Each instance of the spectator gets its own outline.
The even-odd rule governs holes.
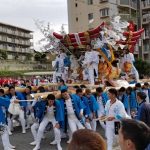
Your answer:
[[[91,130],[85,129],[81,129],[79,130],[75,132],[74,132],[72,140],[68,147],[68,150],[106,150],[106,144],[103,138],[97,133]]]
[[[58,90],[60,91],[64,89],[66,89],[67,91],[68,88],[65,83],[63,79],[59,79],[61,80],[57,83],[59,84]]]
[[[146,98],[146,102],[150,103],[150,88],[148,87],[150,87],[148,82],[145,82],[143,86],[143,91],[146,95],[147,97]]]
[[[150,103],[147,103],[146,101],[146,97],[147,97],[145,93],[143,92],[138,92],[137,95],[137,100],[139,104],[139,106],[136,118],[139,120],[145,122],[150,128]]]
[[[122,150],[143,150],[147,148],[150,142],[150,128],[144,123],[143,122],[129,119],[125,119],[121,121],[121,127],[119,131],[119,142],[121,149]]]

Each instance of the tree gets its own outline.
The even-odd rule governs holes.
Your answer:
[[[39,52],[37,52],[34,57],[35,61],[40,61],[41,59],[41,55],[43,55]]]
[[[31,59],[33,55],[31,53],[27,53],[26,56],[26,60],[31,60]]]
[[[135,62],[135,66],[137,69],[139,73],[140,77],[144,75],[145,76],[150,76],[150,63],[147,62],[142,60],[143,59],[137,59]]]
[[[0,50],[0,56],[2,60],[3,58],[5,61],[8,57],[7,52],[4,50]]]

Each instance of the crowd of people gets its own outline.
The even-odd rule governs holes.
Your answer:
[[[52,76],[46,75],[48,76],[44,76],[44,75],[42,76],[35,76],[27,77],[19,78],[21,77],[16,78],[10,77],[1,77],[0,80],[0,87],[9,87],[11,85],[19,87],[26,87],[26,85],[37,86],[41,84],[47,84],[52,82]]]
[[[128,48],[124,48],[122,51],[122,54],[116,54],[112,52],[109,49],[107,43],[105,47],[100,51],[93,49],[92,45],[87,45],[86,47],[86,51],[83,53],[75,55],[71,55],[67,54],[61,50],[60,51],[52,65],[55,70],[54,74],[53,75],[53,82],[56,84],[61,77],[66,83],[68,80],[72,80],[72,82],[76,82],[82,80],[82,81],[86,81],[92,85],[93,85],[98,81],[102,81],[100,82],[104,84],[106,80],[107,81],[112,85],[114,86],[115,84],[115,79],[122,79],[127,81],[130,83],[135,83],[139,82],[139,75],[134,65],[135,59],[134,60],[134,55],[130,52]]]
[[[96,88],[96,92],[94,93],[84,85],[80,86],[74,86],[75,94],[69,94],[69,88],[61,78],[58,89],[61,93],[60,98],[56,98],[54,94],[49,94],[45,100],[43,100],[40,97],[34,101],[32,95],[33,94],[32,87],[30,82],[24,82],[25,92],[23,93],[19,92],[15,90],[15,86],[10,84],[7,95],[4,90],[5,89],[0,88],[0,124],[1,134],[4,150],[11,150],[15,149],[15,146],[11,145],[9,139],[9,135],[13,135],[13,123],[18,117],[21,124],[23,134],[26,134],[26,129],[30,128],[33,136],[33,140],[30,144],[34,146],[33,150],[37,150],[40,149],[41,140],[44,135],[44,132],[49,124],[50,122],[54,132],[54,141],[51,142],[52,145],[56,145],[58,150],[62,150],[61,139],[65,137],[68,138],[69,136],[67,143],[70,143],[68,149],[73,150],[81,149],[86,150],[90,149],[90,146],[84,144],[86,139],[90,144],[90,138],[86,137],[89,133],[92,137],[96,139],[95,143],[101,147],[94,150],[100,149],[106,149],[105,142],[101,136],[95,133],[97,128],[97,123],[99,122],[105,132],[105,136],[107,143],[107,150],[113,150],[113,144],[115,141],[118,134],[119,134],[120,145],[122,150],[143,150],[147,147],[150,140],[150,134],[149,130],[150,124],[150,88],[148,83],[144,83],[142,87],[140,83],[135,84],[135,88],[128,87],[126,90],[123,86],[118,91],[114,88],[109,89],[106,93],[101,87]],[[10,105],[15,104],[19,105],[19,112],[15,114],[10,112]],[[38,88],[38,93],[42,93],[46,92],[43,85]],[[78,141],[78,137],[83,134],[85,136],[82,140]],[[139,120],[145,123],[136,123],[131,121]],[[142,143],[140,147],[138,140]],[[124,122],[123,119],[130,119]],[[122,145],[128,146],[126,148]],[[89,129],[86,131],[83,129]]]

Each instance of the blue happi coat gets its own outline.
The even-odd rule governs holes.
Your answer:
[[[4,112],[2,107],[5,107],[7,110],[10,104],[10,99],[2,97],[1,95],[0,97],[0,124],[6,124],[6,116],[5,112]]]
[[[81,102],[82,101],[84,107],[84,111],[83,112],[85,117],[88,117],[91,113],[90,107],[88,101],[88,99],[84,96],[80,97],[76,94],[73,95],[77,97],[78,100],[79,98]]]
[[[59,92],[60,91],[64,90],[68,90],[68,86],[64,85],[62,85],[58,87]]]
[[[137,110],[138,104],[136,99],[136,95],[134,91],[132,91],[131,94],[127,95],[129,96],[129,101],[130,109],[133,110]]]
[[[89,98],[87,97],[86,97],[88,100],[88,104],[89,102],[90,109],[92,113],[95,112],[97,112],[99,108],[99,106],[97,101],[95,97],[93,97],[95,96],[91,94]]]
[[[81,100],[74,95],[76,94],[71,94],[70,96],[72,101],[74,104],[74,106],[75,110],[74,110],[78,118],[81,110],[82,109],[84,109],[84,105],[83,105],[82,101],[79,101]],[[61,103],[63,114],[65,114],[65,110],[64,106],[65,100],[63,99],[60,100]]]
[[[129,106],[130,108],[129,103],[129,99],[127,94],[125,93],[123,94],[119,97],[119,99],[124,105],[126,111],[128,111],[129,108],[130,110]]]
[[[56,121],[60,122],[64,121],[64,117],[63,110],[61,104],[62,103],[58,100],[55,100],[54,106],[55,106],[54,112]]]
[[[33,107],[34,113],[34,117],[37,119],[39,123],[42,121],[45,114],[46,102],[47,101],[40,100],[38,101],[37,101]]]
[[[81,100],[76,96],[74,95],[76,94],[71,94],[70,97],[72,101],[74,111],[75,115],[77,118],[78,119],[80,119],[80,115],[79,117],[80,114],[80,111],[85,108],[84,107],[84,106]],[[63,98],[59,100],[61,104],[62,109],[62,113],[64,116],[64,121],[60,122],[60,123],[61,129],[62,127],[65,131],[66,133],[67,130],[67,124],[68,120],[67,115],[67,110],[65,102],[65,101]]]

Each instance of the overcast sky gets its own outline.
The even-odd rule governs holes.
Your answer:
[[[8,23],[11,24],[23,27],[31,30],[35,32],[34,35],[34,39],[35,43],[40,37],[39,31],[35,25],[33,19],[37,19],[42,20],[46,22],[49,22],[53,24],[52,27],[53,29],[54,27],[55,31],[60,31],[61,24],[67,24],[68,26],[67,11],[67,0],[0,0],[0,22]],[[67,25],[66,27],[66,31],[67,29]]]

